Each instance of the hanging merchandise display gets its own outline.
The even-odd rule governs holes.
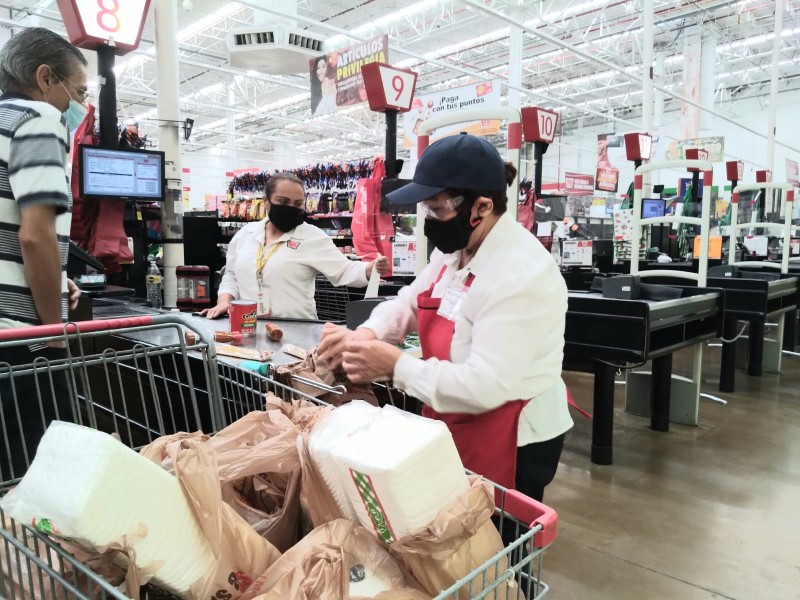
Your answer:
[[[377,159],[343,163],[317,164],[288,171],[302,180],[306,187],[306,212],[311,216],[326,215],[349,216],[355,203],[356,185],[360,179],[371,176]],[[250,221],[257,221],[267,217],[267,209],[264,197],[265,186],[270,177],[280,171],[268,172],[251,171],[236,175],[229,184],[227,201],[222,203],[219,209],[220,218]]]
[[[394,235],[394,226],[391,214],[381,212],[381,183],[385,175],[385,166],[382,159],[378,159],[373,170],[371,177],[360,179],[357,188],[356,203],[352,222],[354,248],[357,254],[367,260],[374,260],[379,255],[392,257],[392,239]]]

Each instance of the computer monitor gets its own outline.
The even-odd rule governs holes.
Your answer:
[[[155,151],[106,149],[82,144],[80,148],[80,184],[81,196],[86,199],[118,198],[122,199],[160,201],[164,199],[165,176],[165,161],[163,152]]]
[[[642,199],[642,218],[656,218],[665,216],[666,201],[662,199]]]

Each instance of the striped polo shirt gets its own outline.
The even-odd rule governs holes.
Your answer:
[[[0,97],[0,328],[41,324],[25,274],[19,238],[19,231],[22,209],[36,204],[54,206],[56,210],[56,228],[62,263],[62,320],[66,320],[68,305],[66,274],[71,222],[71,194],[66,172],[68,139],[65,122],[61,113],[52,105],[17,94],[5,94]]]

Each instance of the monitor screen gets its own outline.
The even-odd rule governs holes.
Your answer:
[[[164,199],[165,164],[163,152],[138,150],[126,150],[106,149],[90,146],[80,146],[81,195],[85,198],[118,198],[159,201]]]
[[[642,218],[653,218],[665,216],[665,200],[659,199],[642,199]]]

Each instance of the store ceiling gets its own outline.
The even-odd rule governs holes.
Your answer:
[[[608,130],[634,129],[641,118],[642,1],[586,0],[494,0],[478,2],[471,0],[297,0],[298,25],[326,38],[329,49],[347,46],[357,41],[339,33],[344,30],[363,40],[387,32],[390,40],[390,62],[419,71],[418,95],[483,79],[508,80],[509,47],[507,18],[524,25],[522,104],[555,107],[562,111],[564,133],[591,124],[608,123]],[[226,146],[229,114],[235,118],[236,150],[254,150],[279,163],[287,143],[295,146],[297,155],[310,160],[356,159],[383,152],[383,118],[363,106],[320,117],[310,117],[307,74],[269,76],[228,66],[226,32],[232,28],[274,17],[263,6],[285,7],[287,1],[248,0],[238,3],[207,0],[192,0],[193,9],[185,12],[179,0],[180,93],[183,114],[196,120],[188,151]],[[715,93],[717,111],[730,112],[735,99],[768,96],[774,17],[774,0],[655,0],[655,49],[664,55],[664,73],[659,83],[668,90],[681,94],[684,41],[694,33],[717,38]],[[152,10],[139,52],[118,59],[118,93],[122,116],[139,120],[143,132],[157,138],[156,104],[157,84]],[[788,0],[785,5],[780,66],[780,91],[800,89],[800,0]],[[61,19],[53,0],[0,0],[2,26],[39,24],[62,31]],[[574,51],[540,39],[538,31],[614,64],[625,74],[587,60]],[[665,111],[678,109],[678,101],[667,97]],[[473,4],[497,12],[500,16],[478,10]]]

